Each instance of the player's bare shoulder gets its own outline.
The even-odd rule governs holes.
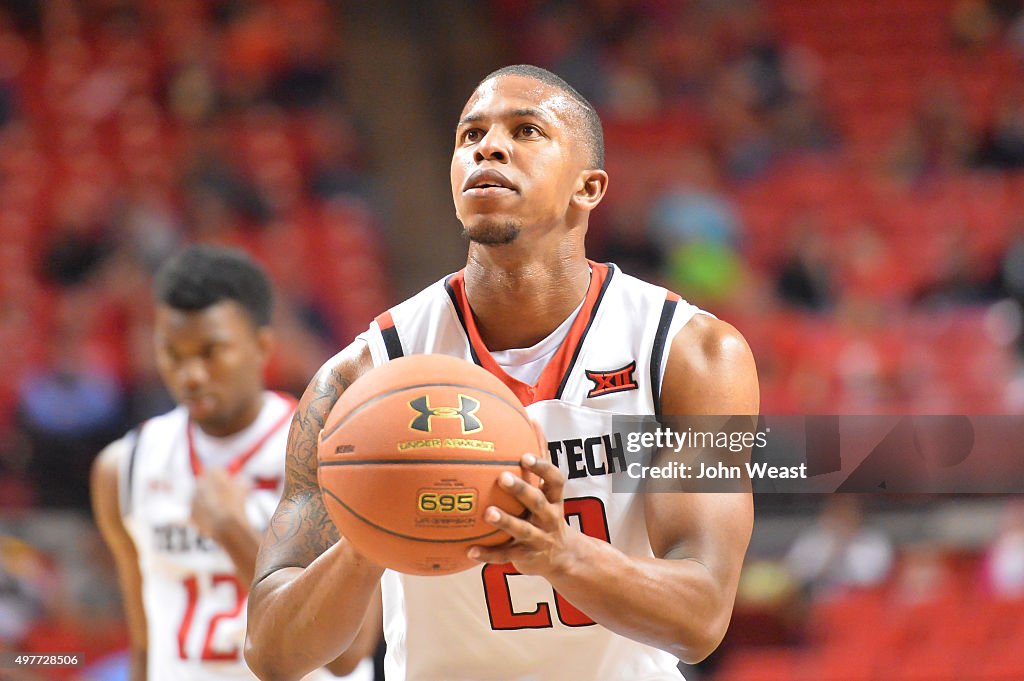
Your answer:
[[[663,403],[665,413],[692,414],[700,413],[717,414],[733,413],[738,414],[757,413],[759,405],[759,388],[754,358],[746,341],[738,330],[726,322],[704,314],[697,314],[682,327],[672,341],[664,378]]]
[[[125,436],[107,445],[96,458],[92,465],[90,482],[92,503],[98,519],[120,518],[119,504],[120,472],[123,466],[125,457],[129,456],[131,448],[130,436]]]

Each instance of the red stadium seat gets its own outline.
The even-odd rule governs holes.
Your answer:
[[[760,648],[752,648],[730,654],[723,663],[720,669],[712,676],[712,681],[795,681],[797,653],[788,649]]]

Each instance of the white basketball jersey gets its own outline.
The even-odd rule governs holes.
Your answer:
[[[236,436],[215,440],[199,432],[182,406],[146,422],[129,436],[131,449],[120,473],[123,520],[136,546],[143,582],[143,596],[148,632],[148,681],[222,681],[230,679],[257,680],[243,660],[248,585],[240,582],[229,554],[211,539],[200,534],[189,519],[196,478],[203,468],[205,443],[230,473],[246,481],[251,489],[245,504],[249,522],[261,532],[265,530],[280,498],[284,479],[286,439],[295,403],[294,399],[267,391],[262,410],[254,423]],[[335,678],[320,670],[308,679]]]
[[[584,301],[568,333],[534,385],[525,384],[502,371],[481,340],[466,299],[463,271],[449,276],[377,318],[364,335],[376,366],[402,355],[438,353],[461,357],[483,366],[509,386],[543,428],[551,457],[566,476],[565,505],[566,519],[587,534],[608,541],[628,555],[653,557],[639,495],[612,492],[612,480],[625,470],[624,437],[612,428],[613,414],[653,414],[660,411],[660,387],[669,345],[676,332],[699,310],[672,293],[622,273],[613,266],[591,263],[593,277]],[[387,644],[386,674],[389,681],[563,681],[567,679],[602,681],[656,681],[680,679],[675,656],[618,635],[597,624],[555,592],[544,578],[518,574],[510,564],[481,566],[449,576],[419,577],[386,571],[382,580]]]

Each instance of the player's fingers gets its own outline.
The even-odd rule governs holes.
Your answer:
[[[495,547],[484,547],[476,546],[470,547],[467,551],[467,556],[471,559],[483,563],[493,563],[498,564],[512,562],[512,556],[513,552],[509,546],[503,544]]]
[[[507,471],[500,474],[498,478],[498,485],[511,494],[534,516],[542,520],[550,520],[558,515],[549,502],[542,490],[528,483],[524,480]]]
[[[537,537],[541,530],[527,520],[513,516],[499,508],[491,506],[485,512],[483,518],[486,522],[508,534],[514,540],[518,542],[527,542]]]
[[[532,454],[524,454],[521,460],[521,466],[526,470],[532,472],[542,479],[541,489],[544,495],[551,504],[558,504],[562,502],[564,492],[565,478],[557,466],[547,460],[541,459]]]

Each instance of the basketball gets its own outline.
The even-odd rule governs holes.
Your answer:
[[[546,454],[544,440],[511,390],[489,372],[467,361],[444,355],[417,355],[396,359],[367,373],[348,387],[334,406],[321,433],[318,449],[318,480],[329,516],[360,553],[384,567],[414,575],[442,575],[461,571],[477,564],[464,554],[470,545],[494,546],[508,540],[508,535],[482,520],[484,512],[492,504],[516,516],[525,510],[517,500],[498,486],[497,479],[502,470],[521,476],[520,459],[523,453]]]

